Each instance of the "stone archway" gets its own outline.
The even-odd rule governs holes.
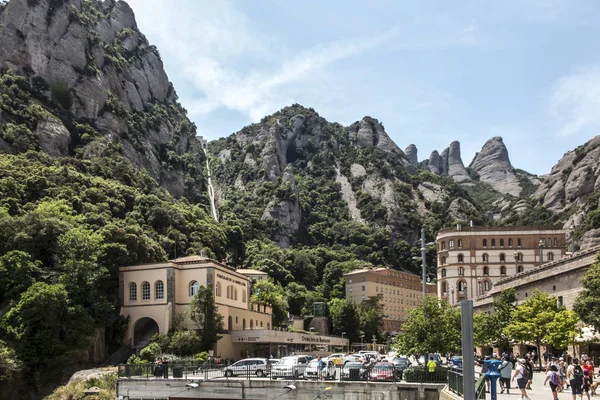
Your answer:
[[[159,333],[159,328],[157,322],[153,319],[148,317],[144,317],[139,319],[135,322],[133,339],[134,347],[143,347],[149,342],[153,335]]]

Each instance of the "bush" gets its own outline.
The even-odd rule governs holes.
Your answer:
[[[203,352],[197,353],[195,356],[195,361],[198,362],[203,362],[207,360],[209,356],[208,352],[204,351]]]
[[[64,108],[64,109],[69,110],[72,104],[72,96],[68,85],[63,79],[58,79],[52,83],[51,88],[52,99]]]
[[[150,344],[141,350],[140,353],[141,359],[151,362],[155,361],[158,357],[160,357],[162,353],[162,349],[158,343],[150,343]]]
[[[446,367],[442,367],[438,366],[433,374],[431,376],[429,373],[426,366],[419,366],[415,367],[410,367],[403,371],[403,377],[406,382],[447,382],[447,376],[448,370]]]

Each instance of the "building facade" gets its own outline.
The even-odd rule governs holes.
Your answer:
[[[566,255],[566,232],[558,226],[487,227],[463,227],[459,225],[454,228],[441,229],[436,239],[437,253],[437,283],[438,297],[447,300],[453,305],[465,299],[473,299],[486,294],[491,291],[498,280],[536,269],[545,263],[560,259]]]
[[[121,267],[119,277],[120,284],[121,314],[130,318],[125,342],[138,349],[144,347],[155,333],[164,334],[168,332],[176,316],[188,312],[190,302],[201,286],[213,288],[217,312],[223,316],[224,332],[220,333],[221,338],[213,350],[215,355],[227,359],[238,359],[250,356],[270,357],[272,355],[279,357],[298,351],[320,348],[328,350],[334,347],[338,349],[349,345],[347,339],[318,335],[294,333],[272,333],[272,309],[270,304],[250,303],[250,286],[251,278],[232,267],[201,256],[191,256],[160,263]],[[194,322],[188,319],[182,321],[186,328],[196,329]],[[277,338],[283,338],[284,342],[277,342]],[[263,272],[258,277],[263,278]]]
[[[344,274],[346,293],[346,298],[359,304],[371,297],[380,296],[385,315],[382,328],[383,331],[392,334],[397,334],[409,311],[419,305],[423,296],[422,282],[420,277],[414,274],[394,270],[387,268],[364,268]],[[427,285],[427,292],[435,295],[435,285]]]
[[[268,274],[265,272],[257,270],[251,269],[237,269],[236,271],[239,273],[248,277],[251,282],[255,282],[264,281],[268,280]]]

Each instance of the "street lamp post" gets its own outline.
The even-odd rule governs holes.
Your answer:
[[[342,341],[342,352],[345,352],[344,348],[345,350],[344,341],[343,343],[344,336],[346,333],[347,332],[343,332],[341,333]]]
[[[453,306],[455,303],[454,298],[454,294],[455,290],[453,287],[451,290],[452,302]]]
[[[363,334],[360,336],[361,340],[361,350],[363,350],[363,340],[365,335]]]
[[[539,242],[540,252],[540,266],[542,265],[544,261],[543,258],[543,250],[545,246],[545,242],[542,238]]]
[[[423,297],[425,300],[426,292],[426,265],[425,250],[426,252],[425,243],[425,232],[424,228],[421,228],[421,246],[422,268],[422,275],[423,293]]]
[[[478,287],[478,291],[477,296],[481,296],[482,292],[482,287],[481,285],[482,279],[480,276],[478,279],[477,277]]]
[[[371,350],[376,351],[376,343],[377,339],[375,335],[372,336],[373,344],[373,349]]]
[[[309,344],[309,353],[312,353],[312,339],[311,337],[311,342]],[[310,327],[309,329],[311,334],[312,334],[315,329],[314,327]]]
[[[518,272],[518,266],[517,266],[519,259],[519,255],[515,250],[514,254],[515,268],[515,274],[519,273]]]

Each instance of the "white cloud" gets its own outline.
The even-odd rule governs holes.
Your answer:
[[[550,111],[560,125],[559,135],[566,136],[593,131],[600,131],[600,68],[594,67],[580,70],[573,73],[558,80],[555,84],[550,97]],[[591,132],[595,134],[598,132]]]

